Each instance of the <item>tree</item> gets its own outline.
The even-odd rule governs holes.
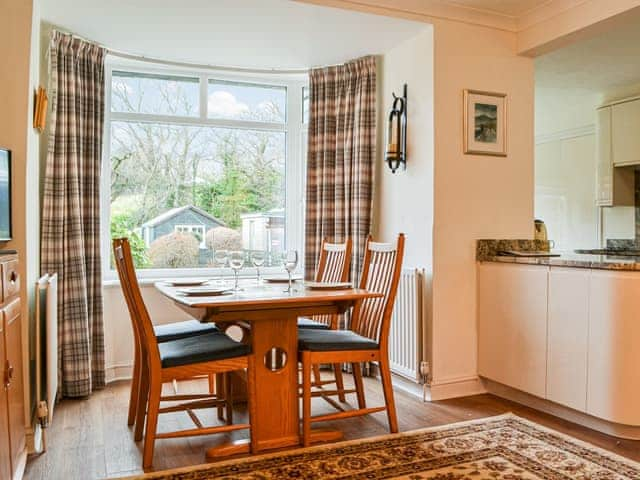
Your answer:
[[[111,238],[128,238],[135,267],[138,268],[146,268],[149,264],[149,260],[147,256],[145,242],[133,229],[134,227],[132,223],[131,218],[127,213],[119,213],[117,214],[112,214],[111,219],[110,230]]]
[[[197,206],[225,222],[228,227],[238,229],[241,225],[241,214],[261,212],[284,207],[284,167],[285,133],[277,132],[138,122],[119,122],[111,123],[112,140],[111,162],[112,168],[111,201],[126,204],[130,216],[131,230],[169,209],[191,204]],[[121,76],[115,79],[113,91],[113,104],[116,111],[161,113],[165,115],[192,116],[198,112],[198,104],[188,83],[164,81],[151,84],[149,78]],[[248,120],[280,121],[285,117],[275,102],[264,102],[258,109],[243,112]]]
[[[199,242],[192,234],[176,232],[159,237],[151,243],[148,253],[151,261],[152,267],[159,268],[179,268],[194,267],[198,266],[199,254]]]

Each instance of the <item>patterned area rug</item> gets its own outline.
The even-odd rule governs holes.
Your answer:
[[[308,479],[480,480],[565,480],[569,479],[590,480],[640,480],[640,464],[634,462],[510,414],[501,416],[364,440],[346,442],[201,466],[155,473],[129,478],[134,479],[196,480],[205,479],[261,480]]]

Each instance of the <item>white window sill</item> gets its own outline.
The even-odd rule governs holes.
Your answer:
[[[138,270],[138,282],[140,286],[149,286],[161,281],[181,279],[192,279],[203,280],[210,279],[215,280],[220,278],[220,271],[213,269],[203,269],[204,271],[194,274],[194,269],[184,270]],[[104,275],[102,283],[103,288],[120,288],[120,282],[115,271],[109,271]],[[260,276],[269,275],[287,275],[283,267],[267,267],[260,269]],[[239,280],[248,279],[256,279],[257,274],[255,268],[245,268],[239,275]],[[231,283],[234,279],[234,274],[225,271],[221,277],[226,281]],[[303,270],[299,268],[293,275],[301,275]]]

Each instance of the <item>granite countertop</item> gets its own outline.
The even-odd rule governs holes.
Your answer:
[[[499,251],[511,250],[522,251],[549,251],[549,243],[527,240],[478,240],[476,255],[477,261],[486,262],[513,263],[565,267],[635,271],[640,271],[640,256],[625,256],[582,254],[571,252],[553,251],[552,253],[558,255],[553,257],[527,257],[505,256],[498,255]]]

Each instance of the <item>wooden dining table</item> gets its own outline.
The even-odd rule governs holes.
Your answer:
[[[251,439],[224,443],[207,449],[207,459],[242,453],[256,453],[274,449],[300,445],[299,424],[298,351],[298,338],[297,321],[298,317],[326,314],[342,314],[364,299],[383,296],[378,293],[352,288],[337,290],[319,290],[307,288],[296,281],[293,292],[284,292],[286,285],[275,283],[256,284],[254,279],[252,284],[244,284],[241,291],[215,296],[189,296],[180,292],[185,287],[175,287],[166,282],[155,283],[156,288],[183,310],[203,322],[214,322],[223,326],[241,323],[250,327],[249,340],[254,358],[252,371],[247,372],[251,430]],[[343,436],[339,430],[315,430],[312,438],[314,442],[339,440]]]

